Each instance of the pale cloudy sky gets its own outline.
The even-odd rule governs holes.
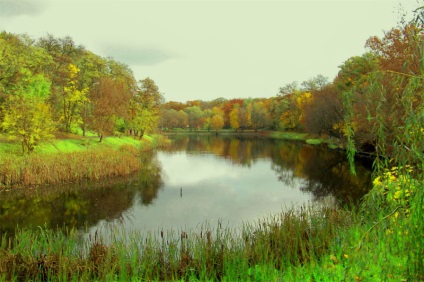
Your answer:
[[[210,100],[220,97],[228,98],[269,97],[275,96],[281,86],[294,81],[301,82],[321,74],[332,79],[337,75],[339,65],[352,56],[364,54],[366,39],[374,35],[382,36],[384,31],[396,26],[399,19],[399,4],[402,3],[405,11],[410,12],[419,5],[417,0],[339,0],[327,1],[317,0],[303,1],[277,0],[273,1],[211,0],[184,1],[176,0],[163,1],[133,0],[86,0],[82,1],[56,0],[0,0],[0,30],[15,33],[26,33],[36,39],[49,33],[57,37],[71,36],[76,43],[101,56],[110,56],[129,65],[138,79],[149,77],[155,81],[167,101]]]

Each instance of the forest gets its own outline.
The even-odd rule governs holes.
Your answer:
[[[418,112],[422,107],[422,87],[421,78],[423,33],[418,21],[398,26],[386,32],[383,37],[372,36],[365,42],[368,52],[348,58],[340,67],[338,74],[332,81],[321,75],[299,83],[295,81],[283,86],[268,98],[220,98],[210,101],[199,100],[183,102],[167,101],[153,80],[149,78],[137,81],[131,69],[126,65],[111,58],[103,58],[78,45],[69,37],[59,38],[49,35],[35,40],[26,35],[11,34],[4,31],[0,34],[0,118],[1,130],[10,139],[21,141],[24,152],[31,152],[41,142],[71,133],[76,133],[85,136],[88,132],[99,137],[121,134],[128,134],[142,137],[145,132],[162,131],[179,129],[200,130],[212,130],[231,129],[236,131],[251,130],[266,130],[303,132],[348,141],[358,151],[371,153],[376,151],[377,142],[390,155],[400,129],[404,131],[404,125],[411,112]],[[377,124],[387,133],[384,140],[377,140]]]
[[[69,133],[76,133],[86,136],[87,132],[94,132],[101,140],[105,136],[128,132],[141,138],[145,131],[149,131],[156,127],[159,118],[160,108],[163,98],[153,80],[148,78],[136,82],[132,71],[128,66],[111,58],[103,58],[76,44],[70,37],[56,38],[51,35],[35,40],[26,35],[17,35],[3,31],[0,35],[0,114],[1,130],[6,133],[13,139],[20,141],[24,152],[31,153],[39,143]]]

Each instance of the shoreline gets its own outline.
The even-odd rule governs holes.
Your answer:
[[[13,153],[14,147],[19,147],[19,144],[8,144],[8,148],[11,152],[5,152],[4,147],[1,152],[0,169],[0,190],[67,183],[73,183],[85,180],[95,180],[104,179],[112,177],[120,177],[129,175],[140,169],[142,165],[140,158],[141,154],[154,149],[165,144],[162,136],[147,136],[141,140],[135,139],[132,137],[108,137],[101,143],[88,137],[77,139],[66,139],[58,140],[40,145],[33,154],[25,155]]]

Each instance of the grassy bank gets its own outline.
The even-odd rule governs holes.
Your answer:
[[[35,152],[29,155],[24,155],[20,154],[20,146],[16,143],[8,143],[4,142],[0,143],[0,188],[22,186],[26,186],[75,182],[86,179],[90,180],[127,175],[140,169],[140,154],[145,150],[150,150],[155,147],[160,146],[164,142],[160,136],[153,137],[147,136],[140,140],[135,139],[132,137],[113,137],[105,138],[101,144],[96,139],[90,138],[57,139],[49,143],[42,144],[38,146]]]
[[[407,214],[401,207],[388,212],[384,210],[374,214],[366,211],[366,206],[356,212],[329,208],[305,208],[300,211],[291,210],[261,221],[253,225],[247,225],[240,231],[228,229],[204,227],[200,232],[159,232],[149,235],[125,234],[118,227],[106,241],[95,236],[83,241],[75,231],[57,231],[40,229],[34,232],[20,230],[14,238],[9,240],[3,238],[0,249],[0,280],[69,281],[96,280],[109,281],[150,280],[159,281],[168,280],[191,281],[389,281],[418,281],[424,279],[423,266],[423,183],[410,199],[410,208]],[[127,236],[127,240],[123,241],[121,236]]]
[[[339,140],[310,134],[306,133],[293,132],[285,131],[286,132],[278,131],[264,131],[246,130],[240,131],[242,130],[235,131],[231,129],[225,129],[217,131],[211,130],[195,130],[180,129],[176,130],[172,130],[164,132],[166,134],[192,134],[209,135],[213,134],[224,135],[230,135],[253,136],[266,137],[282,139],[303,141],[311,145],[327,144],[331,149],[340,148],[344,148],[343,142]]]

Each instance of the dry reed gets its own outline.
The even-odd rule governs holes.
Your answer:
[[[0,188],[8,187],[41,185],[44,184],[55,184],[76,182],[84,180],[97,180],[103,178],[123,176],[128,175],[140,169],[141,165],[140,157],[141,151],[133,146],[127,145],[122,145],[119,150],[113,149],[93,149],[81,152],[46,154],[37,154],[22,156],[4,156],[0,162]]]

